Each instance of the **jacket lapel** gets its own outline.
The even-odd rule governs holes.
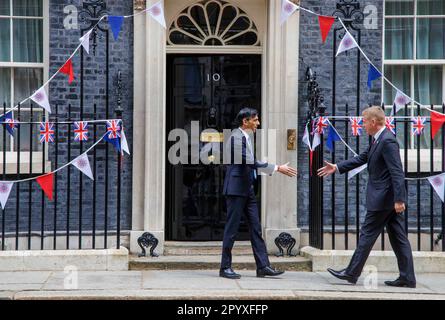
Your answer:
[[[252,145],[250,140],[248,141],[243,132],[238,128],[237,129],[237,130],[241,139],[244,139],[246,144],[246,152],[250,154],[255,160],[255,153],[253,152]]]

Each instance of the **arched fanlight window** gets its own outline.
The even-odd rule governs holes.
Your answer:
[[[169,28],[168,41],[168,45],[191,45],[214,46],[246,45],[251,46],[260,46],[260,44],[257,27],[244,11],[233,5],[224,1],[210,0],[206,0],[194,4],[184,10],[178,15]]]

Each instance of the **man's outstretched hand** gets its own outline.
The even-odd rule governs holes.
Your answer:
[[[326,161],[323,162],[327,165],[317,170],[319,171],[317,171],[319,177],[325,177],[329,176],[334,173],[336,172],[336,165],[328,162]]]
[[[281,173],[290,177],[295,177],[297,174],[297,170],[294,168],[287,165],[289,164],[279,165],[277,171]]]

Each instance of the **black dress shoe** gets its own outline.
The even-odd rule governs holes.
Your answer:
[[[397,287],[401,287],[416,288],[416,283],[410,282],[407,281],[400,278],[397,279],[393,281],[385,281],[384,283],[389,286]]]
[[[220,269],[220,270],[219,274],[221,278],[222,277],[232,279],[240,279],[241,277],[241,275],[234,272],[232,268],[226,268],[224,269]]]
[[[345,280],[349,282],[350,283],[354,284],[356,283],[358,279],[357,278],[347,274],[346,273],[345,269],[338,271],[328,268],[327,271],[334,276],[342,280]]]
[[[256,272],[257,277],[273,276],[277,276],[282,274],[285,272],[283,271],[277,270],[272,268],[269,266],[259,269],[257,269],[257,274]]]

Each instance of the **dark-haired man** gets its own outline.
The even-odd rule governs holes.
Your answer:
[[[259,171],[270,175],[277,171],[290,177],[296,176],[296,169],[288,166],[287,164],[279,166],[265,162],[256,161],[254,148],[253,135],[260,124],[257,111],[250,108],[243,108],[238,114],[235,120],[239,127],[233,131],[226,146],[228,154],[230,154],[230,162],[227,166],[223,192],[226,197],[227,209],[227,221],[225,226],[221,261],[220,276],[232,279],[239,279],[240,275],[234,272],[232,268],[232,257],[231,252],[239,227],[241,218],[244,213],[249,229],[252,247],[257,269],[257,277],[272,276],[276,276],[281,274],[285,271],[279,271],[272,268],[268,258],[266,246],[261,234],[261,227],[256,199],[253,185],[256,179]]]

